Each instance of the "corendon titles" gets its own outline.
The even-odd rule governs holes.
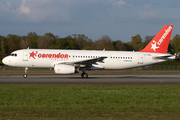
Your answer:
[[[36,59],[36,54],[38,57],[39,58],[55,58],[68,59],[68,54],[64,54],[58,53],[58,54],[44,53],[39,53],[38,55],[38,51],[34,52],[34,51],[30,53],[28,54],[30,54],[29,58],[33,57],[31,58]]]
[[[166,37],[170,32],[172,29],[172,27],[170,25],[168,29],[165,29],[165,32],[162,36],[157,43],[158,45],[162,45],[161,44]]]

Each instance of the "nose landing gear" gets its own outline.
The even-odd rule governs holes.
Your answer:
[[[26,66],[25,70],[25,74],[22,76],[25,78],[27,78],[28,75],[27,74],[28,68]]]

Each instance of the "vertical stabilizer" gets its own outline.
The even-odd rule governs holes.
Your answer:
[[[144,52],[159,53],[165,53],[163,54],[167,53],[167,51],[171,35],[173,29],[173,25],[165,25],[159,32],[150,42],[143,50],[139,51],[140,52]]]

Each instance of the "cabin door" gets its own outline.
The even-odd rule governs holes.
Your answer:
[[[138,54],[138,64],[143,64],[143,54]]]
[[[24,51],[23,52],[23,61],[28,61],[28,51],[26,50]]]

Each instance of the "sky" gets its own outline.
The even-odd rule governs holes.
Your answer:
[[[113,41],[120,40],[124,42],[131,42],[131,37],[137,34],[141,34],[142,40],[147,35],[149,36],[156,35],[164,25],[174,25],[174,28],[171,39],[177,34],[180,34],[179,30],[180,26],[180,0],[0,0],[0,36],[6,36],[9,34],[13,34],[22,36],[26,35],[30,32],[35,32],[39,35],[43,35],[50,32],[54,35],[57,35],[61,38],[66,37],[73,34],[83,34],[94,41],[100,39],[103,35],[108,35]]]

